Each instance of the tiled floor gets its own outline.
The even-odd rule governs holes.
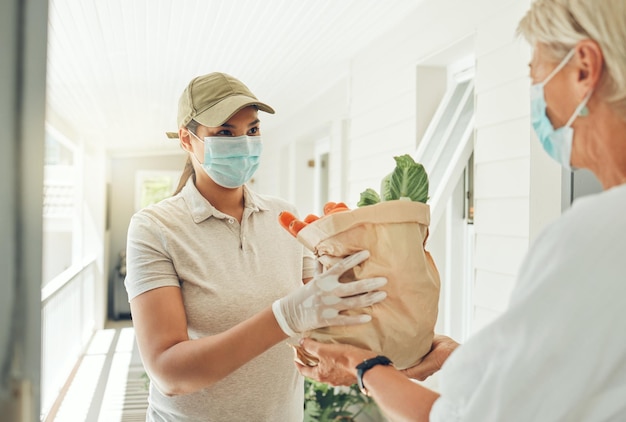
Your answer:
[[[142,364],[137,349],[132,325],[129,320],[109,323],[107,328],[96,333],[71,382],[57,411],[46,420],[62,422],[124,422],[145,421],[148,392]]]

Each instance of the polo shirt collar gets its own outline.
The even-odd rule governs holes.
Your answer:
[[[185,186],[180,193],[188,207],[193,219],[195,223],[199,223],[211,217],[223,219],[228,217],[226,215],[214,207],[207,199],[203,197],[197,189],[194,182],[194,178],[190,176]],[[252,212],[267,211],[269,207],[265,199],[251,190],[245,185],[243,186],[244,194],[244,204],[246,208],[251,208]]]
[[[266,211],[271,210],[265,198],[260,195],[249,189],[247,185],[243,185],[244,193],[244,201],[245,207],[250,208],[255,212],[262,211]]]

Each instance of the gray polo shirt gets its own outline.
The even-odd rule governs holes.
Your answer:
[[[187,317],[189,335],[191,339],[218,334],[249,318],[300,285],[303,278],[313,277],[314,259],[278,222],[278,214],[285,209],[295,213],[294,206],[280,199],[256,194],[244,186],[244,212],[241,224],[235,219],[218,211],[199,193],[191,178],[179,194],[139,211],[132,217],[128,231],[126,288],[130,299],[152,289],[165,286],[180,286]],[[301,421],[303,417],[303,380],[296,370],[291,349],[282,342],[246,364],[213,386],[191,394],[170,397],[163,395],[151,384],[148,414],[148,421]]]

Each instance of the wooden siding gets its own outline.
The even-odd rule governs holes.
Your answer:
[[[529,143],[529,103],[528,99],[529,81],[527,76],[528,48],[524,48],[514,36],[517,23],[529,5],[528,1],[509,3],[509,7],[501,9],[480,23],[477,29],[477,66],[476,87],[477,99],[475,162],[475,224],[476,232],[474,310],[473,332],[479,330],[500,314],[508,303],[508,297],[521,263],[528,247],[530,186]]]

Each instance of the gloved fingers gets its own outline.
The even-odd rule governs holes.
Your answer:
[[[340,311],[344,310],[364,308],[370,306],[383,300],[387,297],[387,293],[383,291],[377,291],[355,296],[340,299],[342,301],[332,306],[336,309]]]
[[[375,277],[344,283],[338,283],[332,291],[334,295],[342,297],[357,295],[375,290],[385,285],[388,280],[384,277]]]
[[[326,271],[322,276],[334,275],[338,278],[345,272],[366,260],[370,255],[369,250],[363,250],[348,256],[338,262]]]

